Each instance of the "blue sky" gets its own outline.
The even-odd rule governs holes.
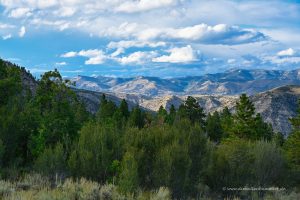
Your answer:
[[[270,0],[266,1],[226,0],[207,1],[199,0],[46,0],[0,0],[0,57],[18,64],[24,66],[37,76],[44,72],[55,68],[59,69],[63,76],[71,77],[78,75],[98,75],[128,77],[141,75],[148,76],[172,77],[189,76],[220,72],[236,68],[257,69],[279,69],[286,70],[300,68],[300,1],[292,0]]]

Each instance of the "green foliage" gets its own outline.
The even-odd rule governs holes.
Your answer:
[[[40,173],[42,173],[48,176],[53,177],[57,175],[61,176],[65,174],[66,172],[66,166],[67,168],[66,161],[66,157],[64,149],[62,145],[63,144],[58,143],[54,148],[46,148],[43,153],[39,155],[39,156],[35,162],[34,168]]]
[[[98,123],[93,122],[89,122],[81,129],[78,144],[76,144],[74,149],[71,154],[69,160],[69,165],[72,175],[79,177],[84,176],[101,182],[105,182],[110,176],[114,175],[115,172],[109,170],[114,161],[120,159],[120,133],[115,127],[108,125],[102,125]]]
[[[253,169],[254,179],[254,184],[257,185],[266,187],[274,185],[280,185],[280,182],[285,184],[284,179],[285,178],[287,174],[284,156],[280,148],[274,143],[273,142],[257,141],[254,145],[252,150],[254,157]]]
[[[129,120],[129,126],[134,127],[140,128],[140,129],[144,127],[145,123],[145,115],[143,111],[137,106],[134,108],[133,109],[131,113],[128,122]]]
[[[234,188],[247,186],[248,187],[270,187],[275,185],[279,186],[285,184],[284,178],[287,174],[285,162],[282,152],[278,146],[274,143],[263,141],[258,141],[252,142],[236,138],[236,139],[231,138],[223,141],[213,152],[210,163],[205,173],[206,177],[206,182],[210,187],[217,191],[222,189],[224,187]]]
[[[288,160],[291,165],[291,167],[297,171],[298,175],[299,178],[300,176],[300,99],[299,102],[299,106],[297,112],[297,116],[289,120],[292,122],[293,130],[291,134],[288,137],[284,145],[285,152]]]
[[[256,114],[255,111],[254,105],[246,95],[247,94],[242,94],[244,95],[241,95],[239,100],[236,104],[236,112],[234,116],[234,123],[232,128],[230,131],[236,136],[242,138],[253,140],[257,140],[262,138],[268,140],[272,139],[273,131],[271,127],[271,126],[263,121],[261,116],[259,115],[261,114]]]
[[[284,146],[285,151],[288,159],[293,168],[300,170],[300,131],[297,130],[290,134],[285,143]]]
[[[234,123],[233,117],[231,113],[228,108],[229,107],[225,107],[221,113],[220,114],[221,126],[223,131],[223,135],[225,139],[226,138],[228,137]]]
[[[166,123],[170,124],[168,125],[173,125],[174,122],[176,118],[176,113],[177,115],[176,111],[175,106],[172,104],[170,108],[169,113],[167,116],[165,122],[166,120]]]
[[[123,192],[130,193],[135,192],[137,189],[139,185],[138,166],[138,164],[135,157],[134,156],[131,152],[126,152],[123,158],[121,166],[121,171],[119,183],[120,188]]]
[[[185,102],[179,107],[178,114],[181,118],[185,118],[189,119],[192,123],[195,123],[200,124],[200,125],[203,129],[205,125],[205,116],[206,116],[203,110],[200,106],[197,101],[194,97],[188,96]]]
[[[147,112],[136,106],[130,111],[126,101],[122,100],[119,106],[102,95],[98,113],[94,116],[89,115],[57,70],[45,73],[38,82],[38,87],[35,95],[31,95],[21,83],[22,69],[10,66],[0,60],[0,165],[2,177],[11,177],[17,179],[19,174],[35,170],[54,181],[54,176],[75,178],[77,182],[68,179],[60,184],[55,180],[56,187],[45,189],[41,187],[35,191],[19,189],[10,184],[0,182],[3,186],[3,193],[13,198],[42,199],[169,199],[201,199],[206,195],[218,198],[233,194],[222,190],[223,187],[238,187],[249,186],[257,187],[284,186],[288,189],[299,186],[299,168],[300,115],[292,119],[293,132],[285,141],[282,135],[273,133],[272,128],[262,120],[260,114],[255,113],[254,105],[246,95],[242,95],[237,103],[237,110],[232,115],[227,107],[221,112],[210,113],[207,117],[195,98],[190,97],[180,106],[178,112],[172,104],[168,113],[162,106],[157,115]],[[80,178],[82,177],[102,183],[112,183],[117,185],[102,185]],[[28,180],[24,187],[28,187],[32,181]],[[235,192],[235,195],[252,194]],[[10,187],[17,193],[11,192]]]
[[[216,111],[212,114],[214,115],[208,114],[206,124],[207,124],[206,129],[207,134],[210,139],[211,140],[215,142],[220,142],[221,139],[223,134],[223,128],[222,130],[221,120],[218,112]]]
[[[168,115],[168,114],[166,110],[163,106],[160,106],[160,107],[157,114],[158,120],[162,122],[163,124],[165,122]]]

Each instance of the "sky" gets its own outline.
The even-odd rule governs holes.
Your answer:
[[[233,69],[270,69],[289,70],[300,68],[300,1],[294,0],[269,0],[263,1],[237,0],[93,0],[0,0],[0,57],[4,59],[25,67],[38,78],[44,72],[57,68],[65,78],[80,75],[94,76],[98,75],[120,77],[146,76],[169,77],[195,76],[210,73],[222,72]]]

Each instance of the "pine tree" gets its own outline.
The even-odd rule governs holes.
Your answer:
[[[288,137],[284,144],[284,147],[286,155],[292,168],[298,173],[298,177],[300,177],[299,174],[300,176],[300,100],[298,101],[298,105],[297,116],[295,117],[290,119],[291,123],[292,123],[293,129],[291,133]]]
[[[168,115],[168,114],[165,108],[161,105],[158,111],[158,115],[157,113],[158,117],[158,120],[162,122],[163,124],[165,122]]]
[[[220,112],[220,117],[221,125],[223,133],[223,137],[225,138],[229,136],[229,132],[230,133],[233,126],[233,117],[231,113],[228,108],[229,107],[225,107],[221,113]]]
[[[255,109],[254,105],[247,96],[246,94],[242,94],[239,100],[236,105],[236,112],[234,116],[234,124],[232,130],[231,128],[232,133],[241,138],[244,138],[254,140],[261,139],[261,138],[269,140],[272,138],[273,132],[273,131],[270,125],[266,124],[262,119],[259,113],[257,114],[255,113]]]
[[[206,116],[204,112],[203,108],[201,108],[196,99],[190,96],[188,96],[188,97],[184,103],[184,104],[179,107],[178,115],[182,118],[186,118],[190,120],[192,123],[196,123],[200,125],[203,129],[205,126],[205,118]]]
[[[125,118],[126,119],[128,119],[130,113],[128,107],[128,105],[125,99],[122,99],[119,109],[121,113],[121,116]]]
[[[169,113],[166,118],[166,122],[170,125],[172,125],[174,122],[176,118],[176,113],[177,113],[174,105],[172,104],[170,108]]]
[[[218,112],[216,111],[212,114],[214,115],[208,114],[206,124],[206,131],[210,140],[214,141],[215,142],[220,142],[220,139],[221,141],[223,131],[222,130],[220,117]]]
[[[132,111],[129,118],[129,125],[133,127],[143,128],[145,124],[145,116],[141,109],[138,107],[140,106],[136,106]]]

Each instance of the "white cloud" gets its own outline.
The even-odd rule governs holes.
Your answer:
[[[125,49],[133,47],[145,47],[147,46],[153,48],[164,46],[166,46],[166,43],[164,42],[150,42],[146,41],[128,40],[127,41],[121,40],[123,41],[115,42],[111,42],[106,46],[109,48],[123,48]]]
[[[268,56],[264,58],[265,61],[270,63],[272,64],[276,64],[280,66],[282,65],[289,64],[300,64],[300,57],[292,56],[294,57],[284,57],[272,56]]]
[[[179,63],[186,63],[196,61],[197,59],[196,55],[194,51],[190,45],[187,45],[189,46],[178,48],[173,48],[167,51],[171,54],[167,55],[165,55],[155,58],[152,59],[153,62],[160,62]]]
[[[19,31],[19,37],[24,37],[24,36],[26,33],[26,28],[23,26],[22,26]]]
[[[68,58],[72,57],[76,57],[77,56],[77,52],[71,51],[72,52],[68,52],[66,53],[61,55],[61,57]]]
[[[157,55],[156,52],[152,51],[150,52],[144,52],[138,51],[133,53],[128,56],[125,56],[121,58],[118,58],[117,61],[124,65],[129,64],[142,64],[151,61],[152,58]]]
[[[287,48],[289,49],[283,50],[277,53],[278,56],[291,56],[295,55],[295,51],[291,48]]]
[[[89,65],[103,64],[107,57],[102,50],[95,49],[91,49],[89,50],[82,50],[78,52],[71,51],[61,55],[61,57],[68,58],[73,57],[80,56],[88,58],[90,58],[84,62],[86,63],[84,64]]]
[[[11,29],[16,27],[14,25],[2,23],[0,21],[0,29]]]
[[[15,9],[14,9],[10,12],[9,17],[14,18],[18,18],[27,17],[32,15],[32,13],[31,13],[29,8],[17,8]]]
[[[113,57],[115,57],[125,52],[124,48],[117,48],[117,50],[110,55]]]
[[[181,28],[175,29],[177,28],[164,28],[166,29],[150,28],[142,31],[138,34],[138,38],[142,40],[156,39],[159,38],[167,40],[173,39],[199,42],[206,44],[222,44],[233,45],[246,43],[250,43],[259,41],[266,40],[266,36],[260,32],[250,29],[243,29],[237,26],[229,26],[225,24],[219,24],[214,26],[210,26],[206,24],[198,24],[198,25]]]
[[[70,7],[63,7],[58,10],[56,10],[52,13],[55,15],[57,15],[63,17],[70,17],[74,15],[76,11],[76,8]]]
[[[154,9],[166,7],[171,6],[178,4],[178,0],[141,0],[137,1],[131,0],[127,1],[125,1],[119,6],[115,9],[116,11],[129,13],[145,11]]]
[[[228,64],[232,64],[236,62],[236,59],[228,59],[227,62]]]
[[[2,39],[5,40],[12,38],[12,36],[13,35],[10,34],[2,36]]]
[[[65,62],[58,62],[54,64],[58,66],[64,66],[68,64]]]

